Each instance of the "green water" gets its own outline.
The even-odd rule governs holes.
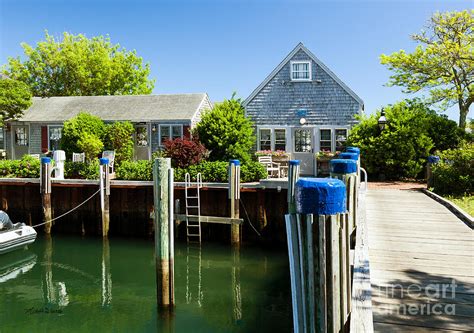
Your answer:
[[[245,247],[237,255],[229,246],[204,243],[201,248],[188,248],[186,244],[175,244],[175,286],[176,308],[170,322],[157,315],[154,250],[152,241],[119,239],[113,238],[106,242],[99,238],[84,238],[53,235],[51,240],[41,236],[27,249],[0,255],[0,332],[234,332],[290,332],[292,325],[288,259],[286,253]]]

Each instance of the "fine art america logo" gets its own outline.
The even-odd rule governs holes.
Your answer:
[[[423,286],[416,284],[405,285],[395,284],[374,286],[373,294],[380,296],[400,300],[401,304],[385,304],[381,311],[386,314],[409,315],[455,315],[455,304],[449,302],[455,299],[455,291],[456,285],[454,278],[451,283],[441,284],[430,284]]]

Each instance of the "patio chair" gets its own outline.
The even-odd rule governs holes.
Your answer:
[[[107,158],[109,161],[109,171],[112,175],[114,172],[114,167],[115,151],[104,151],[102,154],[102,158]]]
[[[258,158],[258,162],[264,165],[267,171],[269,177],[274,177],[275,173],[278,179],[279,177],[280,179],[280,164],[278,163],[273,162],[271,156],[259,156]]]
[[[79,162],[84,163],[85,161],[85,153],[73,153],[72,158],[72,162]]]
[[[40,154],[29,154],[29,156],[38,160],[40,160]]]

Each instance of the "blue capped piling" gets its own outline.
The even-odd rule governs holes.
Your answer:
[[[297,181],[295,190],[296,206],[297,214],[329,215],[333,215],[343,213],[346,211],[346,188],[344,183],[338,179],[322,178],[301,178]]]

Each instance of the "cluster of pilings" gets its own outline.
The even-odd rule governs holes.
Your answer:
[[[289,254],[294,328],[294,332],[343,332],[348,330],[351,307],[352,270],[350,260],[350,254],[357,225],[357,196],[360,182],[359,149],[351,146],[345,153],[340,154],[340,159],[335,159],[330,161],[331,171],[330,178],[299,178],[299,161],[290,161],[288,183],[288,201],[289,213],[285,216]]]

